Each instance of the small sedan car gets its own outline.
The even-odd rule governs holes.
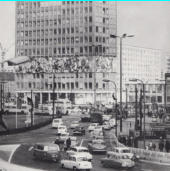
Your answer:
[[[60,155],[60,150],[58,145],[50,143],[38,143],[34,145],[33,151],[33,155],[35,159],[44,160],[55,161],[55,162],[59,161],[61,156]]]
[[[104,130],[110,130],[111,128],[111,126],[109,122],[104,122],[103,125]]]
[[[86,159],[86,160],[91,161],[92,160],[92,156],[89,152],[88,148],[81,146],[76,146],[71,148],[69,149],[71,150],[67,150],[66,153],[69,155],[78,155]]]
[[[59,135],[57,134],[62,134],[67,133],[67,127],[64,125],[59,125],[57,128],[56,134]]]
[[[79,126],[80,126],[79,121],[73,121],[71,125],[70,126],[71,129],[73,129]]]
[[[84,158],[78,155],[70,155],[72,156],[68,156],[67,158],[61,160],[61,166],[62,168],[66,168],[71,169],[76,171],[77,170],[86,170],[90,171],[91,168],[92,170],[92,163],[88,161]]]
[[[69,137],[69,133],[67,132],[63,133],[61,133],[57,134],[57,136],[54,142],[56,144],[63,144]]]
[[[106,146],[104,140],[100,139],[95,139],[97,140],[93,140],[89,143],[88,144],[88,148],[90,152],[95,153],[103,153],[101,154],[106,153]]]
[[[88,130],[89,132],[94,130],[96,126],[100,125],[97,123],[91,123],[88,128]]]
[[[76,135],[74,136],[79,135],[81,135],[79,136],[85,135],[85,131],[84,127],[79,127],[81,126],[77,127],[73,130],[73,135]]]

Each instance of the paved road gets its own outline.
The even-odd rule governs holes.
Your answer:
[[[29,149],[32,145],[33,144],[37,142],[50,142],[54,141],[55,137],[55,133],[56,131],[55,129],[51,129],[51,125],[50,125],[43,128],[36,130],[20,134],[5,136],[1,136],[0,139],[0,144],[16,144],[20,143],[23,144],[14,154],[13,158],[12,159],[12,163],[20,164],[26,166],[38,168],[52,171],[55,170],[61,171],[59,170],[67,171],[65,170],[60,168],[58,164],[50,162],[50,163],[42,161],[34,160],[33,159],[32,155],[32,151],[29,151]],[[168,171],[170,170],[169,166],[162,166],[153,164],[145,163],[139,163],[130,171]],[[118,171],[115,169],[103,168],[100,163],[100,159],[104,156],[98,155],[94,155],[93,166],[93,171]],[[77,117],[65,117],[64,120],[67,126],[68,125],[74,120],[76,120],[79,118]],[[88,125],[85,123],[82,124],[87,127]],[[81,138],[80,136],[79,141],[80,141],[82,137]],[[88,137],[83,137],[85,139]],[[86,143],[85,140],[84,143]]]

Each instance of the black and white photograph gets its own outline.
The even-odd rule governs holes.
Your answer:
[[[0,171],[64,171],[71,170],[78,171],[82,170],[91,171],[170,171],[170,1],[68,1],[0,1]]]

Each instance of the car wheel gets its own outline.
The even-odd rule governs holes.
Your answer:
[[[61,168],[64,168],[64,164],[61,164]]]
[[[73,171],[77,171],[77,169],[74,165],[73,170]]]

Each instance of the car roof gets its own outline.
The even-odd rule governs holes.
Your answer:
[[[48,143],[44,142],[46,143],[37,143],[34,145],[46,146],[50,146],[57,147],[59,145],[52,143]]]
[[[120,149],[124,150],[122,149],[128,149],[129,151],[129,148],[127,147],[115,147],[114,149],[122,150]]]
[[[88,149],[85,147],[80,146],[76,146],[72,148],[81,149]]]

